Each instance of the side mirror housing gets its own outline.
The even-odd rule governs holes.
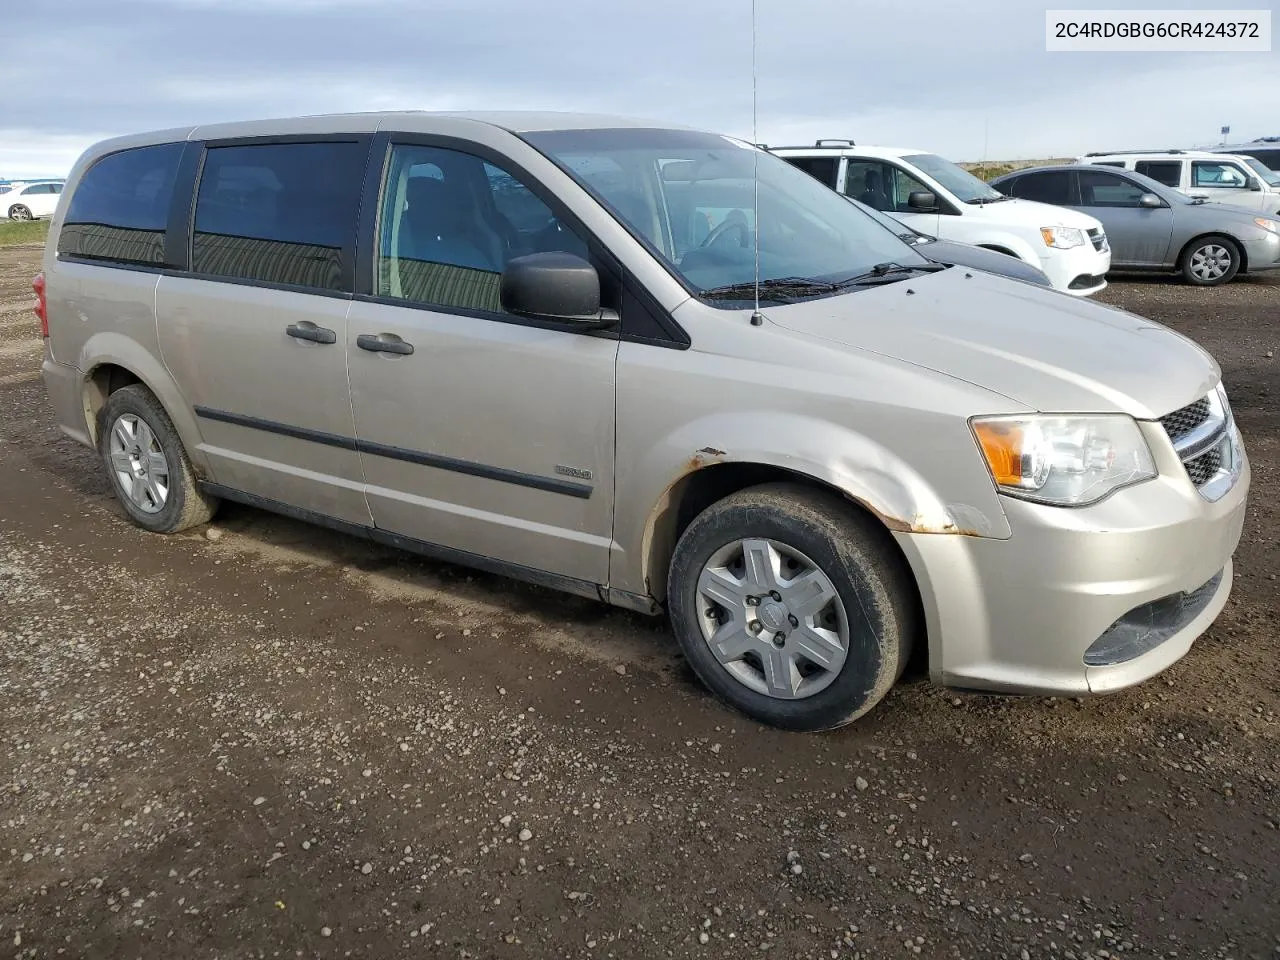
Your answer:
[[[908,197],[908,208],[913,211],[920,212],[936,212],[938,208],[937,198],[935,194],[929,191],[912,191]]]
[[[1145,193],[1140,197],[1139,206],[1145,208],[1159,208],[1164,206],[1164,202],[1155,194],[1149,193]]]
[[[1256,178],[1250,177],[1248,183],[1248,189],[1252,192],[1260,192],[1262,188],[1260,183]]]
[[[617,321],[616,315],[602,309],[599,277],[595,268],[580,257],[562,252],[547,252],[518,257],[509,261],[501,276],[500,301],[503,309],[513,314],[589,326],[603,327]]]

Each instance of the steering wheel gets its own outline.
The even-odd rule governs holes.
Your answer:
[[[752,233],[749,224],[742,220],[725,220],[712,229],[699,245],[700,250],[710,247],[731,231],[738,231],[741,235],[739,246],[744,247],[750,246]]]

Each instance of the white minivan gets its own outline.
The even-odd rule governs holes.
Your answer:
[[[814,147],[777,147],[770,151],[844,194],[891,215],[916,230],[943,239],[977,245],[1014,256],[1043,270],[1056,290],[1075,295],[1090,295],[1105,288],[1111,250],[1102,225],[1097,219],[1074,210],[1007,197],[957,165],[937,155],[914,149],[855,145],[852,141],[818,140]]]

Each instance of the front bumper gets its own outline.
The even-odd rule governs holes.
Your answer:
[[[1048,277],[1054,289],[1076,296],[1087,296],[1098,292],[1106,287],[1105,275],[1110,268],[1111,256],[1109,245],[1098,251],[1090,240],[1081,246],[1065,250],[1046,247],[1040,255],[1040,267]]]
[[[1268,232],[1263,238],[1242,241],[1247,272],[1256,272],[1280,268],[1280,235]]]
[[[1226,604],[1232,580],[1231,558],[1241,534],[1251,473],[1242,449],[1240,476],[1231,490],[1213,503],[1202,498],[1166,441],[1163,449],[1153,449],[1160,475],[1088,507],[1071,509],[1001,498],[1013,534],[1006,540],[935,534],[895,534],[919,583],[929,634],[930,667],[934,679],[949,686],[1027,694],[1078,695],[1123,689],[1153,676],[1180,659]],[[1117,655],[1108,643],[1120,630],[1149,616],[1159,633],[1145,633]]]

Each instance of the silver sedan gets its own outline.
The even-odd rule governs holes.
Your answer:
[[[992,185],[1006,195],[1054,204],[1086,212],[1103,223],[1112,248],[1111,270],[1179,271],[1188,283],[1205,287],[1226,283],[1241,273],[1280,268],[1280,221],[1236,206],[1197,200],[1137,172],[1094,165],[1063,165],[1020,170],[993,180]]]

